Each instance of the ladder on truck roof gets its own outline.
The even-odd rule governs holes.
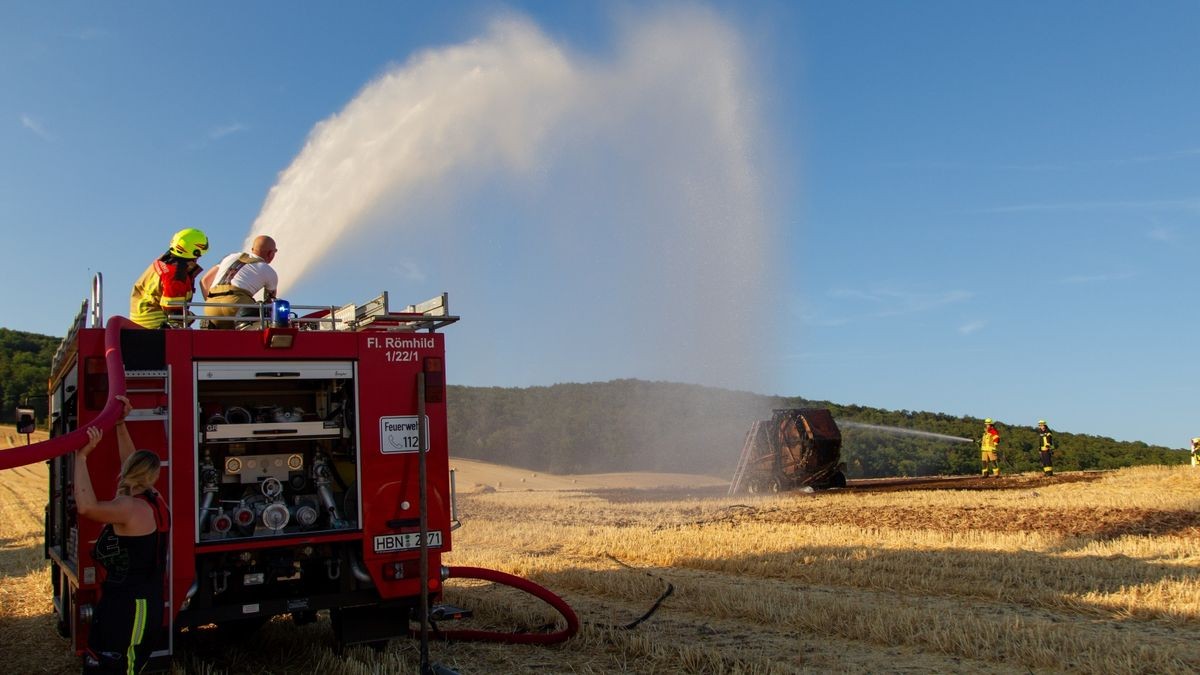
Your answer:
[[[388,293],[385,291],[378,296],[361,305],[349,304],[333,311],[331,325],[335,327],[340,323],[354,330],[360,330],[370,327],[400,330],[427,330],[431,332],[446,325],[456,322],[459,317],[449,315],[448,307],[448,293],[444,292],[438,296],[414,305],[409,305],[399,312],[391,312],[388,307]]]
[[[741,491],[744,480],[747,467],[752,459],[753,448],[761,426],[768,422],[764,420],[757,420],[752,425],[746,436],[740,458],[727,494],[729,496],[735,495]]]

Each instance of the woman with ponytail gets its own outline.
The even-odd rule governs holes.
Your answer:
[[[121,469],[114,498],[105,502],[97,499],[87,467],[87,458],[103,438],[103,432],[95,427],[88,428],[88,442],[74,454],[74,495],[79,515],[105,524],[92,552],[93,558],[106,572],[89,637],[89,649],[84,658],[84,673],[138,673],[145,666],[163,623],[163,585],[170,519],[165,502],[154,489],[160,470],[160,458],[152,451],[135,449],[124,419],[133,408],[125,396],[117,396],[124,404],[124,412],[115,426]]]

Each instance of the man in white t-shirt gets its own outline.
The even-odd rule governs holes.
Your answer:
[[[258,314],[254,309],[236,306],[256,303],[254,296],[262,290],[262,302],[270,302],[276,297],[278,286],[278,275],[270,265],[277,252],[275,241],[270,236],[260,235],[254,239],[250,252],[233,253],[225,257],[220,263],[209,270],[200,280],[200,286],[207,302],[234,305],[229,307],[207,307],[206,314],[211,317],[252,316]],[[209,319],[208,328],[235,328],[235,322]]]

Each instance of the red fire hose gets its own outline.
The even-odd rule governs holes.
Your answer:
[[[113,316],[107,321],[105,329],[105,356],[108,378],[108,402],[98,416],[88,423],[69,433],[26,446],[0,451],[0,470],[14,468],[47,460],[77,450],[87,442],[87,428],[110,429],[119,418],[124,404],[114,397],[126,394],[125,370],[120,347],[120,337],[122,328],[134,328],[142,330],[141,326],[121,316]]]
[[[547,645],[562,642],[573,636],[579,630],[579,621],[571,607],[561,598],[547,589],[529,580],[506,573],[485,568],[461,566],[457,567],[448,567],[448,578],[478,579],[507,585],[535,596],[553,607],[566,621],[566,628],[550,633],[515,633],[469,629],[460,630],[436,631],[434,636],[449,640],[486,641],[512,644],[534,644]],[[416,636],[417,630],[411,633]]]

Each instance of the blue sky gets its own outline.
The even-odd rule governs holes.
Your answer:
[[[451,379],[462,384],[512,386],[631,377],[674,380],[883,407],[993,417],[1012,425],[1047,419],[1054,428],[1181,447],[1199,431],[1200,370],[1188,342],[1200,325],[1192,309],[1200,175],[1200,4],[1089,2],[443,3],[431,8],[391,3],[217,3],[189,6],[154,3],[3,3],[0,7],[0,217],[10,282],[0,301],[4,327],[61,336],[97,270],[106,275],[105,314],[124,313],[130,283],[181,226],[205,229],[217,255],[237,249],[256,221],[280,234],[281,265],[320,227],[301,216],[352,200],[348,192],[374,179],[379,187],[360,212],[322,214],[343,226],[302,271],[281,269],[284,292],[296,304],[345,304],[387,290],[400,305],[447,291],[464,321],[448,330]],[[263,203],[289,166],[310,177],[275,218]],[[316,150],[320,124],[359,139],[337,147],[338,164]],[[364,157],[381,142],[390,143],[374,162],[417,149],[398,165],[376,169]],[[487,99],[472,100],[472,76],[495,84]],[[418,125],[411,115],[430,106],[438,113]],[[414,125],[385,138],[390,123]]]

